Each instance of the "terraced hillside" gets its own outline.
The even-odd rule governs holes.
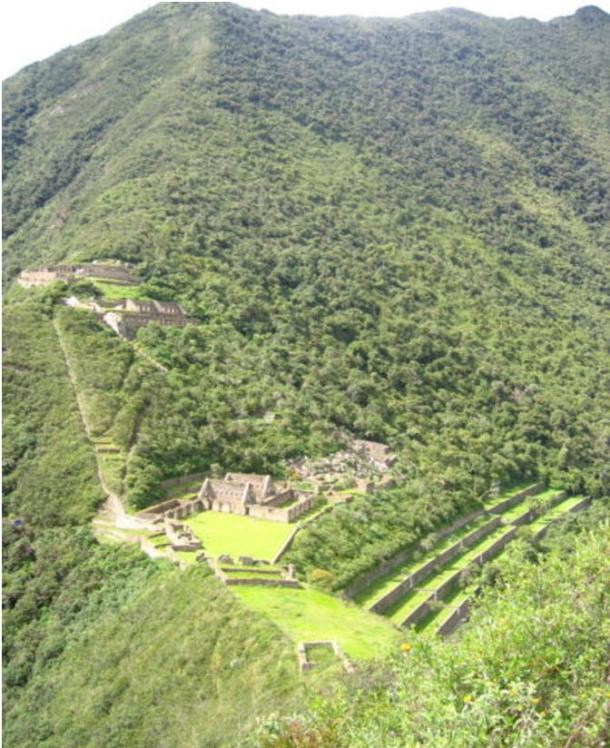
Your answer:
[[[463,589],[470,571],[497,555],[515,536],[519,527],[530,524],[534,532],[544,531],[547,526],[565,513],[584,508],[589,500],[579,496],[567,498],[564,491],[552,488],[545,490],[539,483],[510,492],[504,496],[488,501],[483,511],[474,514],[471,521],[445,534],[417,559],[399,565],[376,580],[355,597],[356,602],[372,611],[387,616],[396,626],[405,627],[418,624],[422,627],[434,626],[439,634],[449,633],[466,613],[473,588]]]

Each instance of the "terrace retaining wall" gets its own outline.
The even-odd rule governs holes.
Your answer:
[[[427,600],[422,603],[409,614],[400,624],[401,627],[405,627],[409,625],[414,625],[426,616],[431,610],[430,603],[433,598],[432,594]]]
[[[473,531],[408,576],[395,587],[374,603],[369,609],[377,613],[382,613],[403,595],[405,591],[415,586],[437,568],[441,566],[447,561],[458,555],[461,550],[468,547],[501,524],[501,517],[495,517],[481,527]]]
[[[416,623],[424,617],[431,609],[430,602],[441,600],[445,593],[453,587],[460,577],[467,569],[475,564],[482,564],[488,559],[494,555],[509,542],[513,538],[517,531],[518,527],[512,527],[505,533],[487,549],[477,556],[466,566],[456,571],[453,575],[443,582],[441,586],[433,591],[429,597],[410,613],[400,625],[404,627]]]
[[[488,548],[480,554],[474,558],[470,565],[473,564],[482,564],[504,547],[515,535],[517,531],[518,527],[512,527]]]
[[[574,513],[586,509],[591,503],[591,497],[586,497],[572,507],[566,512],[553,520],[547,525],[540,529],[534,536],[535,540],[541,539],[545,535],[549,528],[551,526],[558,521],[564,516],[568,514]]]
[[[528,523],[550,509],[556,504],[567,497],[567,491],[562,491],[552,496],[550,500],[540,507],[534,507],[524,513],[508,524],[516,526],[520,526]]]
[[[224,583],[228,586],[258,586],[273,587],[296,588],[300,588],[301,586],[297,580],[281,579],[254,578],[250,579],[242,578],[236,578],[226,577],[226,581]]]
[[[410,546],[399,551],[387,560],[382,562],[377,566],[367,571],[360,575],[348,585],[343,593],[344,597],[352,598],[362,591],[371,584],[395,568],[408,560],[415,551],[428,552],[421,543],[414,546]],[[483,510],[477,510],[458,519],[446,527],[432,534],[435,543],[442,540],[456,530],[473,521],[485,515],[487,511]]]
[[[472,603],[471,599],[469,598],[463,601],[443,623],[436,630],[437,635],[444,637],[452,633],[468,614]]]
[[[507,509],[511,508],[525,498],[541,492],[545,487],[544,483],[539,482],[530,486],[500,502],[489,510],[488,511],[493,514],[499,514]]]

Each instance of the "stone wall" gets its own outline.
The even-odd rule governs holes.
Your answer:
[[[515,535],[517,531],[518,527],[512,527],[488,548],[472,560],[472,564],[483,564],[505,546]]]
[[[284,504],[296,498],[296,492],[292,489],[286,489],[265,499],[261,502],[263,506],[268,507],[280,507]]]
[[[144,513],[149,514],[161,515],[168,510],[173,509],[180,506],[180,502],[176,499],[168,499],[168,500],[158,503],[147,508],[143,510],[140,514]]]
[[[433,594],[430,597],[411,612],[400,624],[401,627],[404,627],[415,624],[424,618],[431,610],[430,603],[433,598]]]
[[[525,498],[541,492],[545,487],[544,483],[536,483],[500,502],[489,510],[491,513],[496,514],[501,513],[506,510],[511,508]]]
[[[431,591],[430,595],[401,622],[402,627],[415,624],[428,614],[432,609],[432,604],[443,599],[459,582],[461,577],[466,569],[458,569],[436,589]]]
[[[345,597],[352,598],[382,576],[404,563],[416,552],[421,552],[425,554],[426,550],[421,543],[414,547],[410,546],[398,552],[389,559],[381,563],[377,566],[360,575],[348,585],[344,593]],[[486,514],[485,510],[478,510],[456,520],[446,527],[432,534],[435,543],[442,540],[456,530]]]
[[[250,516],[286,523],[293,521],[312,507],[316,500],[316,496],[310,496],[300,500],[295,504],[286,508],[269,506],[268,504],[252,504],[248,506],[248,512]]]
[[[510,523],[515,526],[520,526],[528,523],[543,513],[547,511],[560,501],[561,501],[567,497],[567,491],[561,491],[555,495],[541,507],[534,507],[526,511]]]
[[[472,602],[470,598],[466,598],[452,613],[436,630],[437,635],[444,637],[447,636],[454,631],[457,627],[468,615]]]
[[[591,497],[586,497],[572,507],[566,514],[569,514],[581,511],[587,508],[591,503]],[[541,539],[546,533],[551,525],[560,520],[565,515],[561,515],[555,519],[545,526],[540,529],[535,535],[535,539]]]
[[[294,579],[286,579],[278,578],[272,579],[260,578],[254,578],[250,579],[244,578],[235,578],[227,577],[225,584],[228,586],[263,586],[268,587],[299,588],[301,587],[300,583]]]
[[[308,653],[309,649],[321,647],[327,647],[331,649],[335,655],[340,661],[347,673],[352,673],[356,670],[353,665],[347,657],[337,642],[333,640],[322,640],[318,641],[299,642],[297,646],[297,658],[300,671],[304,672],[311,669],[316,665],[309,660]]]

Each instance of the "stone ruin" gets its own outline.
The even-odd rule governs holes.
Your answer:
[[[290,522],[309,510],[315,502],[315,496],[311,494],[305,495],[283,484],[274,484],[271,475],[244,474],[240,473],[227,473],[223,480],[209,478],[205,479],[198,493],[196,502],[201,503],[207,510],[244,515],[281,522]]]
[[[395,482],[389,473],[397,458],[387,444],[357,439],[350,435],[340,434],[346,444],[344,449],[330,456],[311,460],[304,458],[296,458],[288,462],[289,469],[301,480],[311,483],[317,491],[331,491],[340,488],[353,488],[362,493],[370,493],[376,489],[390,488]]]
[[[336,641],[332,640],[321,640],[315,641],[299,642],[297,646],[297,657],[299,668],[302,673],[312,669],[316,665],[309,658],[309,651],[316,648],[329,648],[341,663],[345,671],[349,673],[355,672],[355,668]]]
[[[378,470],[385,471],[392,467],[396,460],[395,456],[391,451],[390,447],[386,444],[378,442],[355,439],[352,442],[353,449],[374,465]]]
[[[166,326],[184,326],[191,321],[185,314],[180,305],[174,302],[163,302],[154,300],[148,301],[140,301],[126,298],[106,312],[101,311],[99,315],[101,320],[110,327],[120,336],[127,339],[133,339],[140,328],[152,322]]]
[[[169,499],[146,509],[139,513],[139,517],[162,527],[166,534],[173,550],[195,551],[201,549],[201,543],[194,535],[191,529],[179,521],[194,514],[205,511],[216,511],[249,516],[287,523],[292,521],[312,507],[316,499],[315,494],[302,494],[280,483],[274,484],[270,475],[227,473],[223,480],[205,478],[197,494],[188,500]],[[291,582],[281,586],[297,586],[298,582],[290,575],[282,581]],[[242,557],[240,563],[255,560]]]
[[[58,280],[67,282],[87,278],[109,281],[121,285],[135,285],[141,282],[141,279],[133,275],[131,271],[132,266],[126,263],[109,263],[94,262],[82,264],[62,264],[54,266],[45,266],[22,271],[18,277],[18,283],[26,288],[47,285]]]
[[[164,523],[164,527],[165,533],[174,551],[194,551],[202,549],[201,541],[195,536],[191,528],[181,523],[166,517]]]

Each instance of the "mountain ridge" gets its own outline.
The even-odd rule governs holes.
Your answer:
[[[526,719],[539,743],[567,742],[583,713],[594,717],[602,675],[593,659],[604,643],[600,626],[588,651],[582,653],[581,623],[602,618],[601,579],[587,587],[591,569],[601,569],[609,488],[607,404],[610,189],[610,48],[607,19],[589,8],[559,21],[501,20],[457,12],[422,14],[398,20],[277,16],[224,3],[159,4],[109,33],[23,69],[5,83],[3,116],[5,265],[4,468],[7,732],[19,746],[149,745],[156,739],[196,745],[254,745],[261,718],[306,706],[294,660],[295,643],[263,614],[256,619],[199,567],[183,573],[143,557],[136,548],[99,544],[89,526],[100,502],[94,446],[104,443],[117,492],[134,512],[162,499],[164,481],[195,474],[255,473],[290,479],[293,461],[336,453],[340,432],[389,444],[396,455],[397,484],[331,507],[301,530],[289,555],[301,580],[336,590],[473,511],[488,494],[533,481],[593,498],[593,508],[550,535],[549,546],[518,538],[511,556],[484,576],[490,590],[476,619],[487,639],[502,642],[483,664],[473,633],[462,650],[431,645],[433,678],[450,694],[449,672],[467,672],[443,706],[416,692],[427,717],[430,746],[455,733],[468,747],[468,719],[490,693],[481,721],[502,715],[502,745]],[[99,322],[99,311],[127,296],[179,303],[190,322],[179,327],[145,324],[132,341],[123,339]],[[514,588],[522,600],[539,589],[550,619],[569,622],[558,667],[542,672],[527,659],[534,605],[519,613],[501,593]],[[143,282],[127,288],[76,277],[40,288],[23,288],[14,280],[25,267],[124,261]],[[362,714],[398,716],[381,697],[424,663],[408,664],[413,638],[392,661],[358,674],[367,698]],[[344,738],[322,719],[317,746],[336,748]],[[92,424],[91,443],[75,421],[75,395],[84,403]],[[61,362],[58,331],[76,373],[74,393]],[[586,591],[586,609],[570,615],[571,586]],[[535,645],[547,654],[555,630],[536,631]],[[558,683],[566,656],[577,693]],[[237,671],[246,695],[231,694],[232,673]],[[83,694],[83,719],[74,709],[75,683]],[[276,641],[277,667],[260,650]],[[146,616],[154,615],[154,645],[147,640]],[[529,699],[548,699],[548,720]],[[181,727],[193,712],[197,727],[186,736]],[[364,736],[367,729],[348,708],[348,718]],[[506,708],[514,680],[523,687]],[[481,747],[491,736],[480,721]],[[90,661],[104,673],[87,675]],[[157,653],[170,657],[166,673]],[[154,729],[146,722],[155,703]]]

